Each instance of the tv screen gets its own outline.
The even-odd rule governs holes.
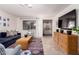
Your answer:
[[[60,17],[59,16],[58,24],[58,28],[67,29],[73,29],[71,28],[76,27],[76,10],[73,10],[68,13]]]

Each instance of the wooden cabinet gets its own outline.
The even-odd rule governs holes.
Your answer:
[[[56,42],[60,49],[62,49],[65,53],[70,54],[77,54],[78,52],[78,36],[76,35],[69,35],[64,33],[54,32],[54,41]]]
[[[54,40],[56,43],[57,45],[58,43],[59,39],[58,41],[59,37],[59,33],[55,32],[54,35],[55,40],[54,38]]]

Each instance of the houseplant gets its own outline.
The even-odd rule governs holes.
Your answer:
[[[79,26],[75,27],[74,26],[72,30],[76,32],[78,35],[79,33]]]

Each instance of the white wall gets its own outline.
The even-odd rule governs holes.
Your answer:
[[[21,19],[23,18],[19,19],[21,18],[17,18],[17,31],[21,32],[21,33],[23,37],[26,33],[27,35],[28,30],[23,30],[23,20],[36,20],[36,30],[34,32],[34,37],[42,37],[42,32],[43,34],[42,29],[42,22],[43,24],[42,19],[37,19],[33,18],[35,19],[31,18]]]
[[[79,4],[74,4],[72,5],[71,5],[66,8],[62,11],[56,15],[57,16],[53,18],[53,31],[56,31],[57,27],[58,28],[56,24],[57,21],[58,23],[58,17],[59,17],[69,12],[74,9],[78,10],[77,11],[77,26],[79,26]]]
[[[9,25],[10,23],[9,27],[2,27],[1,26],[0,31],[12,30],[16,30],[16,17],[11,15],[12,14],[9,14],[1,10],[0,11],[0,16],[5,18],[9,18],[10,20]]]
[[[36,30],[36,37],[42,37],[43,35],[43,19],[39,19],[38,21],[37,19]]]

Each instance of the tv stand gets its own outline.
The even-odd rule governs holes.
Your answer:
[[[54,33],[54,40],[58,47],[59,48],[65,53],[68,54],[78,54],[78,36],[76,35],[69,35],[65,33],[55,32]]]

